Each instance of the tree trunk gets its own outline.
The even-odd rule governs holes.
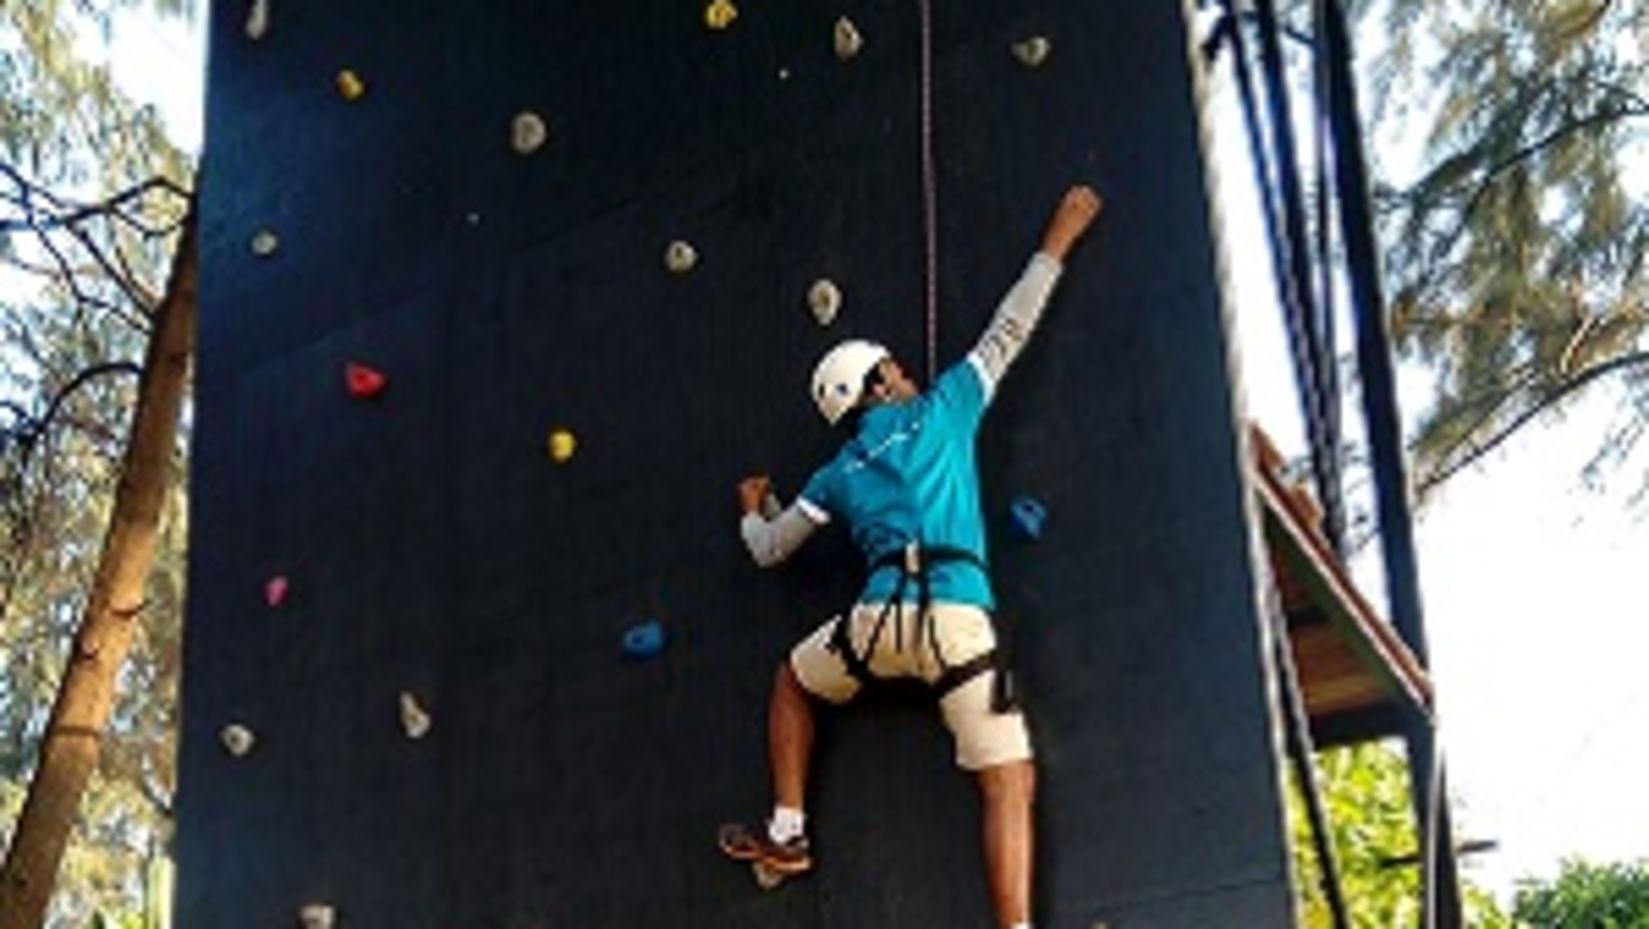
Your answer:
[[[42,925],[60,865],[88,781],[97,764],[101,739],[112,709],[118,672],[127,658],[135,624],[145,604],[145,591],[167,492],[173,481],[172,457],[194,341],[197,298],[197,223],[191,206],[173,262],[165,296],[156,310],[113,509],[93,586],[84,609],[41,748],[39,761],[0,876],[0,929],[37,929]]]

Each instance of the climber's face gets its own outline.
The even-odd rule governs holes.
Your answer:
[[[883,403],[901,403],[916,397],[919,391],[914,381],[908,377],[896,360],[889,356],[877,364],[878,383],[874,389],[875,402]]]

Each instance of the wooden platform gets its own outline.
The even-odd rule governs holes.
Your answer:
[[[1404,713],[1431,713],[1432,695],[1428,674],[1392,627],[1363,597],[1321,530],[1321,512],[1308,490],[1285,481],[1282,456],[1261,429],[1252,427],[1253,479],[1261,509],[1271,565],[1288,622],[1291,643],[1317,747],[1323,747],[1395,735]]]

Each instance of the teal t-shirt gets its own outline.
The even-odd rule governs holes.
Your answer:
[[[976,433],[990,398],[990,386],[971,359],[956,364],[939,376],[929,391],[906,403],[873,407],[862,415],[857,434],[825,465],[812,476],[801,493],[800,506],[816,521],[842,518],[870,564],[916,540],[927,547],[946,547],[966,550],[985,563],[986,545],[975,450]],[[929,568],[933,599],[994,608],[988,575],[978,564],[948,561]],[[861,602],[883,602],[893,597],[901,573],[891,565],[870,575],[860,597]],[[914,601],[919,597],[913,583],[902,599]]]

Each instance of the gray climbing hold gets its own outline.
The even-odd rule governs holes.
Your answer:
[[[402,692],[399,696],[399,712],[401,726],[406,737],[412,740],[419,740],[428,733],[432,725],[432,719],[419,703],[415,695],[410,692]]]
[[[224,727],[220,733],[220,738],[226,750],[234,757],[241,758],[249,754],[255,745],[256,740],[254,735],[250,729],[243,725],[236,723]]]
[[[334,929],[336,921],[336,913],[333,906],[323,903],[308,903],[301,907],[298,912],[299,921],[303,929]]]
[[[530,111],[522,111],[516,115],[512,121],[511,138],[512,147],[519,154],[524,156],[532,154],[544,146],[548,140],[549,130],[544,120],[538,115]]]
[[[828,279],[819,279],[812,284],[807,295],[808,306],[816,322],[822,327],[828,327],[837,318],[842,302],[842,296],[838,287]]]
[[[1051,52],[1051,42],[1044,36],[1033,36],[1013,44],[1012,53],[1026,68],[1038,68],[1045,62]]]
[[[245,33],[250,40],[262,40],[267,33],[270,25],[270,0],[253,0],[250,7],[245,25]]]
[[[836,21],[833,31],[833,48],[838,59],[845,61],[855,57],[860,51],[865,43],[863,37],[852,20],[846,16],[842,16]]]
[[[695,248],[689,243],[684,240],[675,240],[668,245],[665,254],[665,264],[668,270],[676,274],[687,274],[695,268],[698,260],[698,255]]]
[[[259,257],[268,257],[274,254],[279,248],[279,239],[272,231],[265,229],[256,233],[251,240],[250,247],[253,254]]]

